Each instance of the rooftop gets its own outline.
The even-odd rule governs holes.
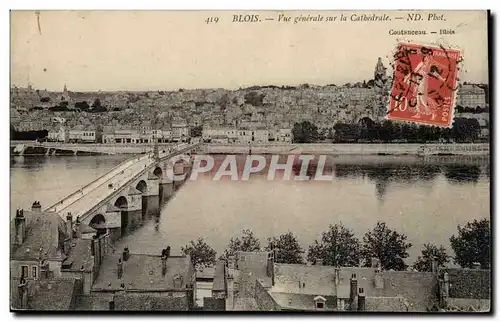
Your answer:
[[[102,263],[98,277],[93,286],[93,291],[118,291],[122,290],[120,286],[124,282],[126,291],[152,291],[181,290],[192,287],[194,270],[191,262],[189,256],[169,256],[166,263],[167,270],[165,275],[162,275],[162,263],[160,255],[138,254],[130,254],[128,260],[123,262],[123,274],[121,279],[118,279],[118,259],[121,254],[115,254],[107,257]],[[175,279],[179,280],[181,287],[175,287],[174,282]]]
[[[271,295],[275,302],[280,305],[283,310],[304,310],[311,311],[309,310],[320,311],[328,311],[337,310],[337,300],[335,296],[325,296],[323,297],[325,300],[323,309],[317,309],[316,306],[315,295],[305,294],[288,293],[284,293],[273,292]]]
[[[62,243],[66,237],[66,229],[65,224],[61,217],[56,213],[50,212],[42,212],[24,211],[24,215],[26,228],[25,233],[25,238],[22,245],[15,245],[16,232],[15,223],[15,218],[11,220],[10,232],[11,254],[11,259],[37,259],[41,256],[46,259],[61,259],[65,256],[62,253]]]
[[[177,297],[159,296],[140,294],[130,294],[126,293],[124,294],[118,294],[114,296],[115,310],[132,311],[187,311],[189,308],[189,302],[187,297]]]
[[[83,267],[83,269],[88,272],[92,270],[93,265],[93,261],[91,253],[91,246],[92,240],[76,239],[73,244],[69,254],[67,258],[63,261],[62,266],[62,270],[81,271]]]
[[[77,279],[54,279],[52,280],[47,280],[37,281],[29,280],[27,281],[28,293],[28,305],[27,309],[32,310],[44,310],[51,311],[62,310],[64,311],[72,309],[73,298],[76,296],[77,290]],[[19,291],[19,279],[11,279],[10,285],[11,293],[11,307],[15,309],[21,309]]]

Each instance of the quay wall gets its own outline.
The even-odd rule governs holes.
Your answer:
[[[205,144],[203,147],[204,152],[208,154],[249,154],[250,152],[256,154],[316,154],[339,155],[440,155],[475,155],[482,156],[489,155],[489,144],[460,144],[456,143],[452,144],[364,144],[360,143],[356,144],[320,144],[263,144],[247,145],[239,144]]]
[[[489,143],[472,143],[462,144],[458,143],[444,144],[369,144],[362,143],[348,144],[315,143],[305,144],[281,143],[257,144],[223,144],[203,143],[201,151],[207,154],[247,154],[251,153],[260,154],[317,154],[340,155],[463,155],[479,155],[486,156],[490,154]],[[11,154],[16,155],[66,155],[113,154],[143,154],[149,152],[153,149],[153,144],[79,144],[57,143],[19,143],[11,140]],[[159,144],[159,150],[175,146],[175,144]]]

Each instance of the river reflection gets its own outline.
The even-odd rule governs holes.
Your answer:
[[[218,253],[222,253],[231,237],[239,234],[244,229],[251,229],[265,247],[266,238],[291,231],[296,235],[302,247],[306,249],[332,224],[341,222],[348,227],[360,238],[380,220],[385,222],[393,229],[406,234],[413,246],[410,250],[409,264],[417,258],[424,243],[431,242],[445,246],[449,254],[453,255],[449,245],[449,237],[456,232],[456,227],[474,219],[490,218],[490,170],[488,158],[434,157],[430,158],[375,156],[332,156],[327,158],[324,174],[332,174],[333,179],[328,181],[267,180],[266,168],[262,174],[252,174],[249,181],[213,180],[215,172],[201,173],[196,181],[189,180],[171,197],[150,198],[145,200],[142,226],[119,242],[119,246],[128,245],[133,252],[154,253],[170,244],[173,254],[181,253],[179,248],[202,236]],[[16,157],[11,164],[11,209],[19,207],[29,208],[33,200],[40,200],[43,206],[55,202],[120,163],[127,156],[93,157],[60,156],[56,157]],[[246,156],[237,156],[238,168],[243,168]],[[316,170],[313,164],[308,170],[308,174],[313,177]],[[225,156],[214,156],[218,165],[224,160]],[[293,175],[300,174],[300,167],[294,167]]]

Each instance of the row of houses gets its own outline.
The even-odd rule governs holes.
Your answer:
[[[150,127],[144,127],[138,130],[134,129],[106,130],[102,131],[91,129],[74,129],[68,130],[65,126],[48,132],[47,140],[57,142],[80,143],[132,144],[149,143],[154,143],[156,140],[158,143],[181,142],[186,142],[189,138],[189,127],[185,124],[175,124],[169,129],[153,129]]]
[[[271,129],[257,128],[253,129],[247,128],[214,128],[204,127],[202,133],[202,138],[204,142],[225,144],[232,143],[252,144],[253,143],[283,142],[288,143],[292,142],[292,129]]]
[[[10,281],[11,309],[22,310],[173,311],[225,311],[358,312],[363,311],[374,312],[489,311],[491,294],[491,270],[481,269],[479,263],[470,269],[438,267],[435,261],[430,272],[383,270],[379,258],[373,258],[370,267],[337,267],[325,265],[319,259],[313,264],[287,264],[276,262],[276,251],[237,252],[204,272],[196,270],[189,256],[171,254],[170,246],[153,254],[136,253],[133,248],[115,249],[109,230],[103,231],[98,224],[87,226],[68,212],[65,220],[53,212],[42,212],[40,202],[34,202],[30,211],[18,210],[11,223]],[[198,289],[199,281],[207,287]]]
[[[185,124],[173,124],[170,129],[158,129],[144,128],[140,130],[135,130],[131,129],[127,130],[116,130],[111,133],[103,134],[102,143],[136,144],[145,143],[154,143],[155,141],[159,143],[180,142],[187,142],[190,136],[189,126]]]

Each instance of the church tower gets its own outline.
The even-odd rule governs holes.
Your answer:
[[[70,98],[67,88],[66,84],[65,83],[63,90],[62,96],[61,97],[61,101],[65,101],[69,102]]]
[[[385,80],[387,76],[387,68],[383,65],[381,57],[379,57],[377,63],[375,67],[374,76],[374,80],[377,81],[378,79]]]
[[[373,114],[374,120],[382,120],[386,116],[387,110],[388,97],[390,89],[390,82],[388,82],[387,69],[382,62],[382,58],[379,57],[375,67],[374,74],[374,87],[376,99],[374,103],[372,114]]]

